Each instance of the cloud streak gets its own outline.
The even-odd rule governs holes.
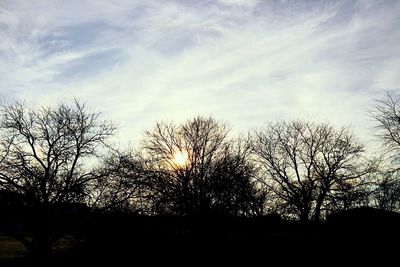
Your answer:
[[[28,99],[34,102],[51,103],[65,98],[80,97],[119,123],[123,141],[140,139],[141,132],[158,120],[181,120],[196,114],[213,115],[218,119],[230,121],[237,131],[261,125],[266,121],[279,119],[302,118],[329,121],[336,125],[352,124],[363,140],[367,140],[371,124],[365,112],[384,89],[399,89],[400,79],[400,55],[398,48],[400,37],[400,3],[396,1],[303,1],[255,1],[223,0],[219,1],[122,1],[91,3],[87,1],[55,1],[25,2],[5,1],[0,4],[0,96]]]

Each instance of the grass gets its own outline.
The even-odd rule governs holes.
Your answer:
[[[15,239],[11,237],[4,235],[0,233],[0,267],[2,262],[3,263],[12,261],[17,260],[23,260],[24,258],[28,258],[32,255],[30,251],[24,247],[24,245]],[[54,254],[58,255],[69,252],[72,248],[76,246],[81,240],[72,235],[66,235],[65,237],[61,238],[53,245],[52,250]],[[29,235],[26,236],[29,238]]]
[[[6,261],[14,259],[21,258],[28,256],[32,253],[28,250],[18,241],[10,237],[0,234],[0,262],[2,261]]]

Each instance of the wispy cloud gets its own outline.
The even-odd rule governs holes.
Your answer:
[[[365,141],[368,136],[369,122],[365,112],[382,90],[400,88],[400,55],[398,48],[400,37],[400,1],[259,1],[231,0],[209,1],[161,1],[99,1],[95,3],[88,1],[3,1],[0,6],[0,96],[23,98],[36,102],[47,103],[76,96],[88,101],[90,105],[103,111],[109,117],[120,123],[122,140],[138,139],[142,131],[161,119],[182,120],[194,114],[213,115],[217,118],[231,122],[236,130],[245,130],[270,120],[301,117],[329,121],[338,125],[352,124]]]

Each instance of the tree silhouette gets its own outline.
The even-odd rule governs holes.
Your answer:
[[[334,213],[334,212],[352,209],[359,207],[366,207],[371,205],[370,201],[371,199],[371,186],[373,182],[374,175],[376,174],[374,165],[370,165],[370,174],[366,174],[365,176],[358,179],[342,180],[338,181],[336,184],[331,190],[326,199],[325,208],[328,213]]]
[[[378,100],[376,105],[374,109],[370,112],[370,116],[376,121],[376,125],[377,135],[381,140],[386,151],[394,154],[394,160],[398,161],[398,153],[400,150],[400,100],[390,93],[387,93],[386,97],[382,100]]]
[[[94,183],[99,177],[92,167],[106,145],[106,141],[115,134],[115,126],[110,122],[101,120],[99,113],[88,111],[85,105],[76,100],[71,105],[60,104],[54,108],[48,107],[43,107],[36,109],[28,108],[22,103],[4,103],[1,108],[0,115],[1,152],[0,167],[0,187],[4,190],[19,193],[32,215],[30,219],[34,226],[34,236],[32,240],[20,235],[15,235],[25,246],[38,254],[47,254],[50,250],[52,245],[60,235],[52,224],[55,208],[64,203],[71,203],[84,202],[87,195],[92,193]]]
[[[385,165],[383,170],[379,173],[375,183],[375,187],[372,192],[373,200],[378,208],[391,211],[395,211],[399,210],[400,200],[399,156],[400,148],[400,100],[398,95],[388,92],[383,99],[378,100],[374,108],[370,112],[370,116],[376,123],[375,127],[377,136],[382,143],[382,149],[385,156],[386,165]]]
[[[95,208],[104,212],[113,211],[140,212],[145,212],[149,210],[148,203],[148,184],[151,178],[145,166],[144,160],[131,149],[121,151],[113,148],[102,160],[98,168],[94,172],[97,178],[93,180],[91,190],[87,192],[87,204],[91,207]]]
[[[375,207],[383,210],[392,211],[399,211],[400,207],[400,181],[399,172],[395,170],[396,171],[390,170],[385,171],[381,172],[375,182],[375,186],[372,190],[372,198],[374,202]]]
[[[255,207],[259,200],[254,183],[254,167],[248,159],[249,149],[244,143],[236,142],[228,138],[229,131],[226,124],[218,122],[211,118],[197,117],[180,125],[169,123],[158,123],[152,131],[147,131],[143,146],[144,152],[149,161],[149,167],[153,173],[152,187],[154,204],[158,212],[182,215],[205,215],[209,214],[246,215],[261,209]]]
[[[265,128],[254,131],[253,151],[264,171],[264,183],[273,190],[282,201],[282,209],[290,214],[294,214],[304,221],[311,219],[320,220],[322,210],[328,199],[334,199],[338,197],[338,192],[349,192],[348,186],[353,187],[368,173],[372,170],[371,165],[364,165],[362,159],[364,148],[347,128],[337,130],[326,124],[319,124],[303,121],[296,121],[286,122],[269,123]]]

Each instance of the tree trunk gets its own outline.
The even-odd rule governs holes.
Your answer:
[[[304,208],[300,210],[300,221],[303,222],[308,222],[309,220],[309,216],[310,210],[308,208]]]
[[[300,221],[303,222],[307,222],[308,220],[308,214],[304,213],[301,213],[300,216]]]
[[[326,195],[326,191],[325,191],[318,197],[314,213],[314,221],[319,222],[321,218],[321,211],[322,205],[325,199]]]

